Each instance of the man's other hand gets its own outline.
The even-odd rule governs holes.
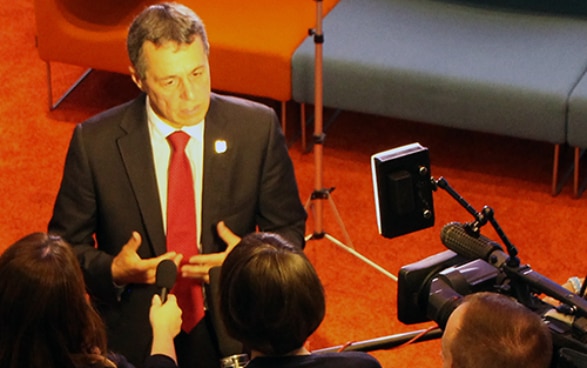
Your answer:
[[[157,266],[162,260],[171,259],[179,265],[182,256],[172,252],[168,252],[160,256],[148,259],[141,259],[137,252],[141,244],[142,239],[138,232],[133,232],[131,238],[123,247],[119,253],[114,258],[111,266],[111,270],[114,283],[118,285],[124,285],[132,283],[155,284],[156,270]]]

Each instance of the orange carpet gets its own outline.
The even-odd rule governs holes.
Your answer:
[[[407,143],[418,142],[430,149],[433,176],[444,176],[455,189],[479,211],[485,204],[493,207],[498,221],[512,242],[517,246],[522,263],[530,263],[536,271],[558,282],[563,282],[570,275],[584,276],[587,271],[586,262],[581,256],[587,234],[587,196],[577,200],[571,198],[570,182],[557,198],[550,195],[552,145],[451,129],[347,112],[343,112],[329,129],[324,150],[324,187],[334,186],[333,201],[357,251],[394,274],[404,265],[445,250],[439,239],[440,228],[450,221],[471,221],[471,216],[444,191],[434,193],[437,222],[434,227],[394,239],[384,239],[377,233],[369,159],[372,154]],[[0,250],[29,232],[45,230],[59,182],[66,149],[74,124],[135,95],[136,91],[126,76],[95,72],[54,112],[47,109],[45,65],[39,59],[35,48],[32,0],[6,3],[0,10],[0,16],[6,35],[0,47],[0,80],[3,91],[0,107],[0,201],[2,212],[0,220]],[[311,339],[311,348],[316,349],[402,333],[433,325],[429,323],[413,326],[402,325],[396,318],[396,283],[329,240],[309,241],[306,251],[322,278],[327,294],[327,315],[325,321]],[[387,367],[440,367],[440,342],[436,340],[392,350],[371,352]],[[314,155],[302,153],[297,139],[291,149],[303,202],[308,199],[314,188]],[[56,65],[56,89],[62,91],[83,71],[79,68]],[[344,241],[344,235],[328,203],[324,203],[323,220],[325,230],[335,238]],[[297,123],[295,109],[290,109],[288,137],[295,136]],[[482,231],[487,237],[499,239],[487,225]],[[312,233],[315,216],[311,215],[307,231]],[[327,110],[326,119],[332,114]]]

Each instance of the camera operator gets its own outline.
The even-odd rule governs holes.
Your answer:
[[[445,368],[546,368],[550,367],[553,351],[551,333],[541,317],[513,299],[501,294],[489,292],[480,292],[465,296],[461,304],[452,312],[445,327],[442,339],[442,352]]]

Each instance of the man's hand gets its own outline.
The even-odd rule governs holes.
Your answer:
[[[239,243],[241,238],[235,234],[222,221],[217,224],[217,230],[220,237],[227,245],[227,249],[223,252],[207,254],[199,254],[191,257],[188,261],[189,262],[181,267],[181,276],[185,277],[198,279],[206,283],[209,283],[209,270],[216,266],[220,266],[230,251]]]
[[[130,240],[126,243],[118,254],[114,258],[111,266],[111,270],[114,283],[118,285],[124,285],[132,283],[155,284],[156,269],[158,264],[163,260],[168,259],[172,259],[176,264],[180,263],[182,255],[179,255],[174,252],[168,252],[158,257],[147,259],[143,259],[138,255],[137,251],[141,244],[141,237],[139,233],[133,232]]]
[[[217,225],[217,231],[221,239],[227,244],[227,248],[226,252],[229,253],[240,241],[242,238],[232,232],[230,228],[228,228],[224,222],[220,221]]]

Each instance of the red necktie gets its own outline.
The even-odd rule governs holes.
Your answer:
[[[185,148],[190,138],[185,132],[177,131],[167,137],[172,149],[168,172],[167,232],[167,250],[183,254],[183,263],[188,262],[190,257],[198,253],[197,232],[194,187],[190,162],[185,152]],[[192,279],[179,277],[172,291],[176,295],[179,306],[182,310],[182,330],[189,333],[204,315],[203,298],[201,283]]]

